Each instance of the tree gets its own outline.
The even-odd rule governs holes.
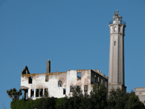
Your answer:
[[[72,95],[74,95],[68,99],[66,96],[58,107],[58,109],[67,109],[65,108],[70,109],[103,109],[107,108],[107,102],[106,98],[107,94],[107,89],[103,86],[105,85],[101,85],[100,88],[95,84],[94,85],[93,90],[91,92],[90,97],[86,92],[83,96],[81,89],[80,91],[79,87],[74,87]]]
[[[108,104],[108,108],[111,109],[144,109],[144,107],[143,103],[140,102],[138,98],[138,96],[136,96],[134,92],[128,93],[126,93],[126,91],[122,89],[118,88],[119,89],[115,90],[114,89],[110,92],[108,100],[107,99]]]
[[[20,88],[18,92],[14,87],[13,89],[7,90],[7,93],[10,98],[12,98],[12,100],[19,100],[19,98],[22,94],[21,90]]]
[[[129,97],[126,103],[125,108],[126,109],[145,109],[145,107],[143,103],[139,101],[139,99],[137,95],[136,96],[134,92],[131,92],[129,95]]]
[[[62,102],[61,100],[61,103],[57,105],[57,109],[68,109],[69,105],[68,107],[69,103],[69,100],[67,96],[65,97],[64,98]]]
[[[128,95],[125,90],[118,88],[115,90],[114,89],[110,92],[108,100],[108,107],[111,109],[124,109],[124,108],[129,97],[128,96]]]
[[[91,90],[90,96],[90,100],[94,109],[106,109],[107,107],[107,99],[106,101],[107,97],[107,89],[103,84],[99,86],[96,84],[95,83],[92,92]]]
[[[58,109],[81,109],[80,106],[81,100],[83,97],[82,91],[81,91],[79,87],[75,87],[73,88],[72,97],[67,98],[69,97],[67,95],[63,100],[63,102],[62,100],[60,105],[59,103]]]

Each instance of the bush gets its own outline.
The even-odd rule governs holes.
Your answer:
[[[114,90],[111,91],[108,99],[108,108],[111,109],[145,109],[145,107],[143,103],[139,101],[138,95],[137,97],[134,92],[128,93],[125,92],[127,91],[121,90],[118,88],[116,91]]]
[[[13,100],[11,103],[11,108],[14,109],[35,109],[33,108],[42,109],[49,109],[47,108],[51,109],[55,109],[56,102],[56,98],[52,97],[53,98],[41,98],[34,100],[27,100],[23,99],[19,100]]]
[[[62,102],[65,98],[58,98],[56,102],[56,108],[58,108],[58,107]]]

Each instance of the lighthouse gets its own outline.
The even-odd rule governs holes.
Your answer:
[[[125,74],[124,69],[124,42],[125,30],[126,24],[123,20],[122,22],[122,18],[119,14],[119,12],[118,9],[115,13],[114,11],[113,21],[109,22],[110,26],[109,24],[110,30],[110,46],[109,63],[109,74],[108,85],[108,89],[109,93],[112,89],[116,89],[115,90],[118,88],[123,89],[127,90],[126,89],[125,83],[124,78],[125,80],[124,75],[125,77],[124,72]]]

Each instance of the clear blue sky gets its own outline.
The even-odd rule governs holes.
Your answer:
[[[109,46],[110,42],[109,29],[109,21],[113,20],[113,13],[118,9],[120,15],[124,18],[122,19],[126,22],[125,37],[125,84],[127,87],[127,91],[134,90],[135,87],[145,87],[145,29],[145,0],[6,0],[0,0],[0,74],[1,72],[0,80],[0,84],[1,88],[0,93],[0,107],[1,109],[4,102],[6,109],[9,109],[11,100],[7,95],[6,90],[13,88],[20,89],[20,80],[21,72],[26,65],[28,66],[30,73],[46,73],[46,62],[49,58],[51,61],[51,72],[59,71],[61,72],[69,70],[82,69],[94,69],[96,68],[100,70],[108,77],[109,57]]]

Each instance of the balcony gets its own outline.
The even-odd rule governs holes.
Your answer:
[[[117,21],[113,20],[108,23],[110,24],[122,24],[126,25],[126,22],[124,21]]]

